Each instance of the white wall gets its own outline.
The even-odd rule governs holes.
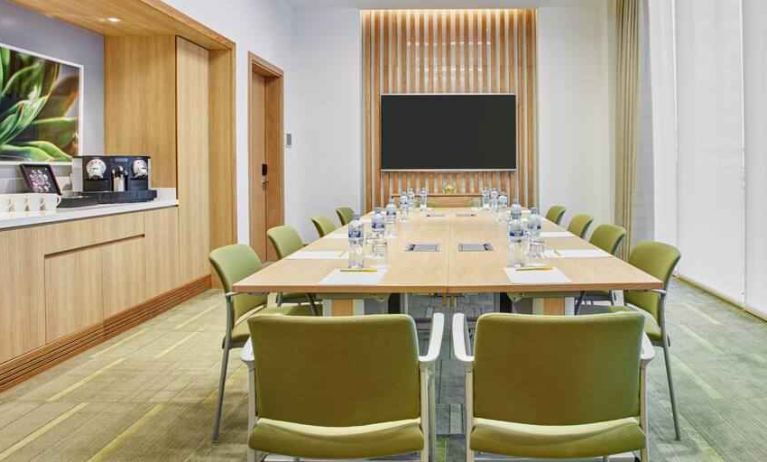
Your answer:
[[[538,97],[539,183],[542,209],[559,202],[568,207],[568,214],[588,213],[594,216],[597,223],[609,223],[613,221],[613,171],[611,125],[608,11],[606,2],[600,0],[571,2],[567,7],[545,7],[538,10]]]
[[[287,193],[288,220],[297,226],[306,240],[316,239],[316,232],[308,219],[311,215],[324,214],[336,221],[335,208],[344,205],[360,210],[362,206],[363,166],[362,141],[362,84],[360,11],[353,8],[303,8],[297,10],[294,18],[293,61],[296,71],[293,89],[298,93],[289,109],[294,117],[294,146],[288,150],[293,161],[288,164],[288,172],[292,179],[293,189]]]
[[[297,97],[293,84],[294,73],[291,67],[292,37],[292,24],[293,10],[287,2],[282,0],[226,0],[225,2],[193,0],[163,0],[169,4],[237,43],[236,79],[237,155],[237,194],[238,238],[240,242],[249,242],[248,161],[248,81],[249,77],[248,52],[252,52],[282,69],[285,73],[285,130],[289,133],[292,129],[294,118],[292,98]],[[286,171],[291,172],[298,168],[292,150],[286,150]],[[286,178],[286,193],[291,201],[292,191],[297,187],[294,177],[289,173]],[[298,225],[295,215],[289,211],[287,218],[289,224]]]

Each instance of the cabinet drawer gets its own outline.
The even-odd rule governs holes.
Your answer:
[[[128,213],[126,214],[116,215],[91,219],[80,220],[45,226],[43,230],[46,255],[56,253],[93,246],[109,242],[144,235],[144,219],[142,213]]]

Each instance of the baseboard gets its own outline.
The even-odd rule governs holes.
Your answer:
[[[56,340],[37,349],[8,361],[0,365],[0,391],[6,390],[66,360],[156,316],[203,292],[211,287],[210,276],[205,276],[165,293],[127,310],[104,320],[101,324],[93,326],[71,335]]]
[[[686,276],[676,274],[675,277],[681,281],[699,289],[719,299],[724,302],[742,310],[764,321],[767,321],[767,313],[764,313],[734,299],[710,287]]]

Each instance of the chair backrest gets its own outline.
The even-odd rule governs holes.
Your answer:
[[[267,236],[274,247],[280,260],[300,249],[304,246],[303,240],[296,230],[290,226],[286,225],[274,227],[267,231]]]
[[[577,236],[583,238],[586,234],[588,229],[593,221],[593,217],[589,215],[585,214],[578,214],[573,217],[570,221],[568,227],[568,231]]]
[[[637,313],[621,313],[564,317],[492,313],[481,316],[478,320],[475,337],[473,390],[474,394],[474,416],[493,420],[540,425],[572,425],[640,416],[640,356],[644,317]]]
[[[336,213],[342,226],[349,224],[353,218],[354,210],[349,207],[339,207],[336,209]]]
[[[319,237],[323,237],[328,234],[334,231],[337,227],[330,219],[325,216],[315,216],[311,218],[311,220],[315,227],[318,233]]]
[[[632,249],[628,261],[632,265],[664,282],[664,289],[668,288],[670,278],[681,257],[680,251],[675,247],[664,243],[652,241],[644,241],[636,244]],[[643,291],[625,291],[623,300],[650,313],[660,323],[659,314],[661,297],[658,293]]]
[[[618,248],[626,236],[626,232],[625,228],[616,225],[608,224],[602,224],[594,230],[590,238],[590,243],[615,256]]]
[[[546,214],[546,219],[558,225],[560,224],[563,217],[566,211],[566,207],[559,205],[555,205],[550,207]]]
[[[249,319],[254,354],[257,406],[259,417],[310,425],[327,426],[353,426],[416,418],[420,416],[418,345],[414,321],[408,315],[372,315],[357,317],[294,317],[274,315],[263,315]]]
[[[213,250],[209,255],[209,259],[217,274],[226,292],[231,292],[233,284],[260,270],[262,266],[262,262],[257,254],[250,246],[243,244],[233,244]],[[241,294],[233,298],[234,312],[234,321],[245,314],[267,303],[267,297],[262,295],[251,295]]]

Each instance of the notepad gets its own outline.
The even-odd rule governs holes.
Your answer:
[[[545,256],[547,258],[603,258],[610,257],[611,255],[599,249],[558,249],[554,250],[547,250]]]
[[[346,251],[340,250],[303,250],[294,253],[285,258],[287,259],[298,260],[321,260],[346,259],[348,256]]]
[[[459,243],[458,248],[460,252],[479,252],[490,251],[494,250],[493,244],[489,243]]]
[[[439,244],[435,243],[412,243],[407,245],[405,250],[409,252],[439,252]]]
[[[562,284],[569,283],[570,281],[565,274],[556,268],[547,270],[527,271],[519,271],[514,268],[504,268],[505,271],[511,283],[518,284],[538,284],[542,285],[551,284]]]
[[[347,272],[336,269],[332,271],[324,278],[319,283],[323,285],[374,285],[380,283],[380,282],[388,270],[381,268],[373,272],[364,271],[362,272]]]
[[[455,214],[456,217],[473,217],[477,216],[477,214],[472,212],[460,212]]]
[[[571,233],[566,231],[555,231],[553,232],[541,232],[541,237],[546,238],[564,238],[571,237],[575,236]]]

